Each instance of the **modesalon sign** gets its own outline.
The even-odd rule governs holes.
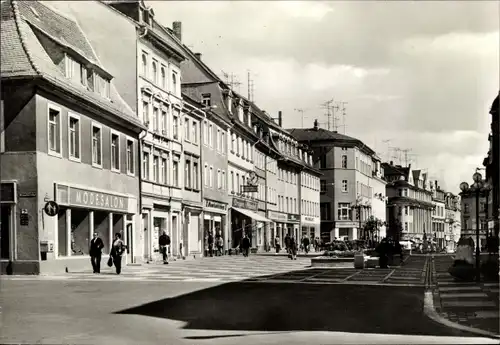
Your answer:
[[[108,193],[98,192],[85,190],[77,188],[70,187],[69,200],[69,204],[74,206],[91,208],[98,209],[104,209],[114,211],[127,212],[128,208],[128,198]]]

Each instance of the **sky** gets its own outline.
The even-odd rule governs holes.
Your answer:
[[[195,52],[201,53],[203,61],[220,76],[232,73],[241,85],[234,88],[246,97],[248,93],[248,70],[253,81],[253,98],[260,108],[275,116],[281,109],[285,128],[312,127],[316,118],[327,129],[327,110],[321,105],[332,99],[336,102],[345,102],[345,117],[340,109],[334,111],[338,127],[329,127],[337,130],[348,135],[359,139],[376,151],[385,160],[405,164],[404,151],[395,151],[392,146],[406,151],[413,167],[425,170],[447,191],[458,193],[460,181],[470,181],[476,167],[481,167],[487,152],[490,121],[489,109],[499,90],[499,33],[500,1],[393,2],[289,1],[148,1],[148,5],[154,7],[156,19],[170,28],[173,21],[182,21],[182,41]]]

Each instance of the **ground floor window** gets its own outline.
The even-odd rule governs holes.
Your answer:
[[[1,259],[9,259],[10,249],[11,251],[10,244],[11,236],[10,231],[12,219],[11,221],[11,205],[1,205],[1,224],[0,241],[1,245],[0,250]]]

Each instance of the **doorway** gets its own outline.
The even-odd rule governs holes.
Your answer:
[[[149,221],[148,214],[142,214],[142,218],[143,234],[143,257],[145,261],[149,261],[150,255],[150,243],[148,227],[149,227]]]
[[[1,220],[0,218],[1,227],[0,240],[1,244],[0,251],[0,255],[1,259],[9,259],[11,248],[10,244],[11,236],[10,230],[11,226],[11,205],[1,205]]]

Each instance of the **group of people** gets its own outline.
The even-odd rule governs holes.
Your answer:
[[[116,233],[111,247],[110,254],[108,261],[108,266],[112,267],[114,264],[117,274],[121,274],[121,266],[122,256],[127,248],[127,247],[121,238],[121,233]],[[100,269],[102,254],[102,249],[104,248],[104,244],[102,240],[97,232],[95,232],[92,239],[90,243],[90,247],[89,252],[91,258],[91,262],[93,269],[93,274],[100,274]]]
[[[392,261],[394,255],[399,254],[402,262],[403,258],[403,250],[401,244],[397,241],[391,238],[385,238],[381,240],[381,241],[375,249],[379,256],[379,264],[380,268],[388,268],[389,262]]]
[[[210,257],[217,256],[222,256],[224,253],[223,249],[224,245],[223,239],[222,235],[218,232],[214,238],[213,231],[209,231],[208,235],[206,238],[208,249],[208,254]]]

